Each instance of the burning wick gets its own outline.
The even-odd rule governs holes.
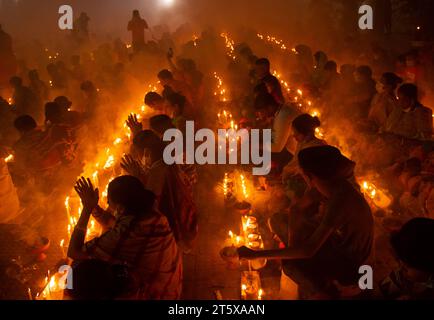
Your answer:
[[[4,159],[5,162],[8,163],[13,161],[14,160],[14,156],[11,154],[9,155],[5,158]]]
[[[262,300],[262,296],[264,295],[263,289],[259,289],[258,294],[258,300]]]
[[[63,238],[60,242],[60,245],[59,243],[61,250],[62,254],[62,258],[66,258],[66,256],[64,248],[64,240]]]

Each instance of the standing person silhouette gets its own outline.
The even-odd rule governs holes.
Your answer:
[[[128,29],[132,34],[132,46],[135,53],[142,51],[145,45],[145,38],[144,33],[145,29],[149,29],[147,22],[143,19],[142,19],[138,10],[134,10],[133,13],[132,18],[129,22],[128,25]]]

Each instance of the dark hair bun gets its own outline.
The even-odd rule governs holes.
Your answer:
[[[304,135],[314,134],[316,129],[321,126],[321,123],[318,117],[312,117],[311,115],[307,114],[302,114],[293,120],[292,125],[297,131],[298,132]]]

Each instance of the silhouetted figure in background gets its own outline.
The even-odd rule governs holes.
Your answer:
[[[375,13],[374,17],[376,18],[376,27],[375,27],[380,33],[389,34],[391,33],[392,29],[392,1],[390,0],[376,0],[375,5]]]
[[[40,79],[39,74],[37,70],[31,70],[28,75],[28,76],[30,83],[30,88],[32,91],[37,97],[38,101],[41,104],[48,100],[49,96],[49,90],[46,84]]]
[[[12,77],[10,80],[10,84],[14,91],[13,96],[13,105],[15,110],[18,115],[23,115],[27,114],[32,116],[37,119],[41,117],[42,110],[38,110],[38,103],[36,95],[32,91],[31,89],[23,85],[21,78],[17,77]]]
[[[12,40],[11,36],[4,31],[0,24],[0,88],[7,86],[10,78],[15,74],[17,66],[16,58],[13,52],[12,44]]]
[[[89,40],[89,23],[90,19],[86,12],[82,12],[78,19],[74,22],[73,36],[78,43],[81,44]]]
[[[132,18],[128,24],[128,29],[132,34],[132,46],[135,53],[139,52],[143,50],[145,45],[145,41],[144,30],[148,29],[148,25],[146,21],[140,17],[140,14],[138,10],[134,10]]]

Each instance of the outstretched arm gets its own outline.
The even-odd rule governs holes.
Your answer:
[[[250,260],[263,258],[270,259],[307,259],[313,257],[318,251],[333,232],[333,228],[323,223],[318,228],[305,244],[299,247],[292,247],[283,249],[273,250],[254,251],[245,247],[238,248],[239,258],[244,259]]]

